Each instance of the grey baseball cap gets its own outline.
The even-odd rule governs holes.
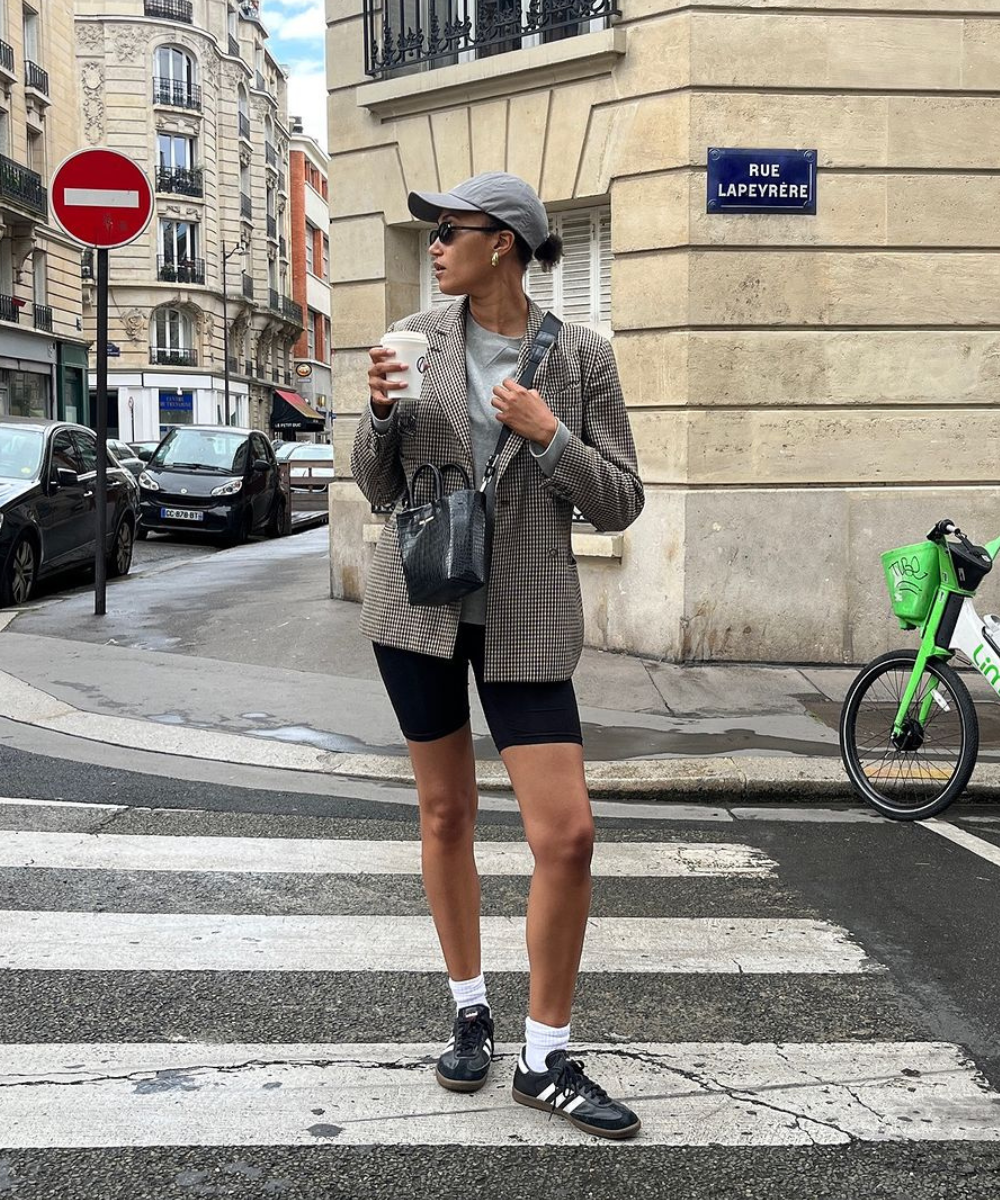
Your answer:
[[[547,212],[534,189],[520,177],[504,172],[489,172],[477,175],[459,184],[448,193],[410,192],[408,198],[409,211],[418,219],[437,225],[441,211],[482,212],[504,223],[521,236],[534,253],[549,235]]]

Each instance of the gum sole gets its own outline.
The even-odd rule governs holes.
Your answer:
[[[487,1083],[488,1075],[484,1077],[481,1081],[457,1081],[449,1079],[443,1076],[436,1067],[436,1079],[440,1086],[450,1091],[465,1093],[471,1093],[479,1090]]]
[[[583,1132],[592,1135],[614,1140],[626,1140],[636,1135],[641,1128],[641,1121],[637,1120],[635,1124],[620,1130],[611,1131],[589,1126],[576,1119],[571,1115],[554,1108],[551,1104],[537,1100],[512,1088],[512,1096],[514,1101],[523,1105],[558,1116],[567,1121]]]

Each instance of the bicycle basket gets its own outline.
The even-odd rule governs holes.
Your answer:
[[[926,541],[885,552],[881,557],[893,612],[907,627],[921,624],[928,615],[940,582],[940,567],[937,547],[933,542]]]

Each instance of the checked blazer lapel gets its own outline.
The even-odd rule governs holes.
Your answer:
[[[520,378],[527,364],[531,347],[544,319],[545,312],[529,298],[529,308],[526,334],[519,355],[516,378]],[[525,439],[519,435],[512,433],[501,453],[497,467],[496,478],[497,482],[525,444]],[[546,354],[536,373],[532,388],[542,393],[546,382],[548,362],[550,355]]]
[[[437,341],[429,344],[429,370],[425,382],[430,384],[433,393],[453,426],[470,464],[473,460],[470,417],[468,403],[466,361],[466,316],[468,296],[444,309],[436,329]]]

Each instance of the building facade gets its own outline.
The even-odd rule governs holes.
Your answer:
[[[0,414],[88,420],[86,377],[87,349],[82,328],[82,304],[78,248],[49,221],[48,184],[55,167],[78,146],[79,124],[73,92],[64,85],[75,69],[73,12],[64,5],[30,0],[26,3],[0,2]]]
[[[329,0],[328,19],[335,390],[340,413],[359,412],[365,400],[366,351],[390,321],[425,305],[424,242],[406,212],[408,189],[444,189],[474,172],[506,168],[537,186],[555,221],[589,223],[590,256],[580,256],[569,283],[586,296],[592,321],[611,332],[646,483],[646,512],[622,537],[579,531],[576,542],[590,645],[683,660],[861,661],[896,641],[877,555],[889,547],[919,540],[937,517],[950,516],[977,537],[992,536],[1000,493],[991,447],[1000,435],[1000,341],[996,300],[1000,266],[1000,175],[992,135],[1000,115],[1000,13],[994,0],[803,1],[792,6],[636,0],[516,8],[501,21],[495,7],[444,0],[406,0],[383,11],[373,0]],[[721,214],[707,210],[708,151],[718,147],[816,150],[816,214]],[[331,523],[334,595],[360,596],[371,552],[371,517],[349,480],[336,485]],[[340,416],[337,441],[351,442],[353,422]],[[555,305],[568,317],[565,271]],[[611,228],[604,256],[604,214]]]
[[[312,137],[304,133],[301,120],[293,117],[291,123],[289,178],[290,233],[292,257],[292,296],[303,310],[304,330],[292,350],[296,391],[319,417],[322,424],[301,413],[300,427],[292,432],[301,439],[327,440],[333,417],[331,401],[331,304],[329,274],[329,157]]]
[[[302,329],[302,314],[292,297],[288,242],[288,144],[286,75],[267,50],[267,35],[253,5],[222,0],[76,0],[77,63],[84,144],[104,146],[128,155],[144,168],[155,185],[155,214],[144,237],[110,254],[108,431],[126,440],[157,440],[171,424],[230,423],[268,430],[275,390],[292,383],[291,349]],[[85,287],[85,323],[95,336],[96,296]],[[85,281],[93,280],[93,264],[85,254],[82,269]]]

